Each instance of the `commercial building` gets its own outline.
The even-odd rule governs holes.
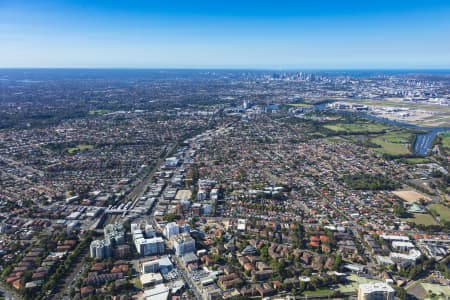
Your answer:
[[[148,224],[146,224],[145,227],[145,235],[147,238],[151,238],[156,237],[156,232],[152,225]]]
[[[125,245],[120,245],[115,247],[113,250],[113,255],[115,258],[122,259],[126,258],[130,255],[131,251],[131,249],[130,245],[124,244]]]
[[[144,299],[147,300],[165,300],[169,299],[170,292],[170,288],[169,287],[164,285],[165,284],[159,284],[149,289],[145,289],[144,292]]]
[[[188,253],[195,252],[196,248],[195,247],[195,241],[191,236],[187,234],[183,234],[178,237],[178,238],[174,240],[174,248],[176,255],[181,256],[179,257],[183,256]]]
[[[90,247],[90,256],[94,258],[101,259],[103,259],[111,256],[111,249],[112,251],[111,243],[107,240],[95,240],[91,242]]]
[[[148,273],[140,276],[140,280],[143,287],[147,287],[152,286],[163,283],[163,278],[161,274],[159,273]]]
[[[154,261],[150,261],[142,263],[142,273],[145,274],[150,273],[154,273],[159,272],[159,268],[160,268],[159,264],[159,260],[152,260]]]
[[[163,254],[165,251],[165,247],[164,240],[160,237],[155,237],[155,232],[152,227],[146,226],[145,236],[140,228],[140,224],[131,223],[131,232],[133,236],[133,241],[135,245],[137,252],[142,256]]]
[[[120,245],[124,243],[125,241],[125,235],[123,225],[118,223],[113,223],[115,224],[109,224],[105,226],[104,230],[105,240],[109,240],[112,244],[116,245]]]
[[[395,292],[395,291],[391,286],[386,283],[375,283],[371,284],[361,284],[359,285],[358,294],[358,300],[394,300]]]
[[[164,240],[160,237],[157,237],[148,239],[144,238],[139,238],[134,240],[137,252],[141,255],[145,256],[150,255],[159,255],[164,253],[165,251]]]
[[[168,223],[165,227],[164,232],[166,238],[169,239],[173,237],[178,235],[179,233],[179,225],[174,222],[170,222],[172,223]]]
[[[392,244],[392,248],[396,250],[404,252],[408,252],[410,250],[415,248],[414,244],[410,242],[400,241],[393,241]]]
[[[200,201],[204,201],[207,197],[207,192],[203,190],[199,190],[197,194],[197,200]]]

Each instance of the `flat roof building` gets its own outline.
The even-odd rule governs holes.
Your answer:
[[[142,273],[145,274],[150,273],[154,273],[159,272],[159,268],[160,268],[158,260],[152,260],[154,261],[150,261],[142,263]]]
[[[394,300],[395,292],[395,291],[391,286],[386,283],[374,283],[370,284],[361,284],[359,285],[358,294],[358,300]]]
[[[195,241],[192,237],[187,234],[183,234],[175,239],[174,242],[174,248],[176,255],[180,256],[180,257],[185,255],[186,254],[191,252],[195,252],[196,248]]]
[[[140,280],[143,287],[146,287],[155,285],[163,283],[163,278],[161,274],[159,273],[145,273],[147,274],[143,274],[140,276]]]
[[[92,258],[103,259],[111,256],[111,251],[112,249],[111,244],[109,240],[95,240],[91,242],[90,247],[90,255]]]
[[[165,250],[164,240],[160,237],[154,237],[156,238],[147,239],[143,238],[139,238],[134,241],[135,243],[136,249],[139,254],[145,256],[149,255],[164,254]]]

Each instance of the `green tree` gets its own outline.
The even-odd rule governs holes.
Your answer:
[[[342,263],[342,257],[339,253],[339,255],[337,255],[335,261],[333,265],[333,270],[337,271],[337,269],[338,271]]]

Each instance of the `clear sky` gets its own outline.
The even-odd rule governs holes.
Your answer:
[[[450,69],[450,0],[308,0],[247,1],[224,0],[175,0],[145,1],[83,0],[75,1],[53,0],[0,0],[0,67],[69,67],[136,68],[271,68],[292,69],[431,68]]]

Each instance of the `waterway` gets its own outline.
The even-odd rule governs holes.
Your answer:
[[[441,132],[450,131],[450,127],[425,127],[392,120],[371,115],[361,112],[353,112],[333,110],[333,112],[344,113],[348,113],[379,122],[400,127],[424,131],[423,133],[416,133],[416,138],[413,147],[414,153],[421,156],[426,156],[429,152],[433,146],[433,142],[437,135]],[[327,109],[326,105],[331,102],[326,102],[315,105],[316,110],[322,111]]]

